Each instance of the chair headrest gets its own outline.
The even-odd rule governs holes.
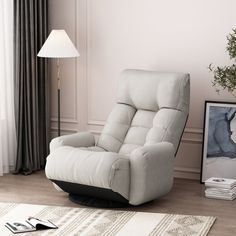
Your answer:
[[[129,69],[122,72],[119,82],[117,101],[118,103],[122,103],[130,105],[138,109],[142,109],[147,110],[156,111],[162,108],[168,108],[177,109],[188,113],[190,90],[190,75],[182,73],[171,73],[151,71]]]

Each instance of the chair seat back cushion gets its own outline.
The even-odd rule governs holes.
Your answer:
[[[178,73],[163,73],[146,71],[132,70],[126,70],[121,78],[119,86],[117,103],[109,116],[106,124],[98,141],[97,145],[107,151],[128,155],[135,149],[146,144],[153,144],[164,141],[171,142],[177,150],[186,121],[188,115],[189,103],[189,75]]]

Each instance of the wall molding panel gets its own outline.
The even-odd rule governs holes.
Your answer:
[[[195,134],[203,134],[203,129],[199,128],[196,128],[186,127],[184,131],[185,133],[189,133],[192,134],[190,133]]]
[[[61,119],[61,123],[67,123],[78,124],[78,120],[76,119],[62,118]],[[57,118],[55,117],[51,117],[51,122],[57,122]]]
[[[103,126],[104,126],[106,122],[104,121],[94,120],[90,120],[86,123],[89,125]]]
[[[77,129],[63,128],[61,130],[62,133],[75,133],[79,131]],[[57,132],[57,127],[52,126],[51,128],[51,132]]]

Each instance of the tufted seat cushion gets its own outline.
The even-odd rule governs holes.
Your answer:
[[[48,179],[54,179],[72,183],[77,183],[85,185],[98,187],[103,188],[110,189],[121,194],[123,197],[128,198],[129,194],[130,171],[129,164],[129,160],[124,156],[120,154],[114,153],[103,152],[99,149],[95,148],[96,151],[89,150],[90,148],[84,150],[77,148],[68,146],[64,146],[56,149],[49,155],[47,159],[46,171]]]

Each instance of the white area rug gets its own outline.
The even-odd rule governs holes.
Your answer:
[[[48,230],[19,234],[19,236],[28,236],[32,235],[49,236],[84,236],[82,235],[91,236],[113,235],[120,236],[152,236],[156,235],[171,236],[201,236],[206,235],[215,221],[214,217],[202,216],[163,214],[113,210],[107,210],[84,208],[75,208],[51,206],[23,204],[14,204],[0,203],[0,236],[14,235],[4,226],[7,221],[18,220],[25,220],[30,216],[34,216],[41,219],[46,219],[50,220],[60,228],[53,230]]]

